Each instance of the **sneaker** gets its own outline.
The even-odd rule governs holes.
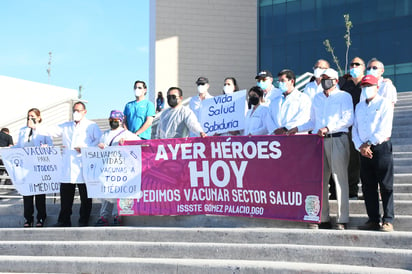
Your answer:
[[[108,219],[103,218],[105,217],[100,217],[95,224],[95,226],[108,226],[109,224],[107,220]]]
[[[375,222],[369,221],[367,222],[363,225],[358,227],[358,229],[363,230],[372,230],[376,231],[380,229],[380,226],[378,222]]]
[[[335,226],[336,230],[345,230],[346,228],[346,224],[344,223],[336,223],[336,228]]]
[[[122,225],[121,218],[119,216],[115,216],[113,222],[113,226],[120,226]]]
[[[382,225],[382,228],[381,226],[380,231],[386,232],[390,232],[394,231],[393,225],[392,224],[388,222],[384,222]]]

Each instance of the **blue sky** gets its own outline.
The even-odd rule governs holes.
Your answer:
[[[88,118],[107,118],[111,109],[118,109],[123,110],[125,104],[134,99],[133,84],[135,80],[142,80],[148,83],[149,55],[149,0],[124,0],[120,1],[94,0],[79,1],[47,0],[36,1],[2,0],[0,11],[1,40],[0,47],[0,75],[8,76],[43,83],[48,83],[48,70],[49,52],[52,52],[50,84],[67,88],[77,89],[81,84],[83,88],[82,98],[88,101]]]

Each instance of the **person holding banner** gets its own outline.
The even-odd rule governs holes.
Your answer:
[[[157,128],[156,139],[180,138],[184,138],[189,136],[189,131],[192,132],[198,136],[205,137],[206,135],[193,111],[187,107],[182,105],[183,97],[183,93],[181,89],[177,87],[170,87],[167,92],[167,101],[170,108],[162,112],[159,121]]]
[[[53,226],[58,227],[71,227],[71,222],[72,208],[74,199],[76,184],[78,188],[81,202],[80,211],[79,226],[87,226],[89,221],[92,207],[92,199],[88,198],[86,185],[83,176],[81,150],[86,147],[97,146],[100,140],[102,134],[100,129],[96,123],[85,118],[87,111],[86,106],[83,102],[79,101],[73,105],[73,120],[53,127],[38,127],[39,133],[55,137],[62,137],[63,147],[63,163],[65,167],[60,185],[61,207],[57,223]],[[36,123],[33,127],[36,128]]]
[[[249,97],[248,102],[251,107],[248,111],[246,115],[245,122],[245,128],[242,135],[264,135],[268,134],[266,125],[266,121],[268,113],[268,107],[262,104],[264,93],[262,89],[257,86],[253,86],[249,91],[248,95]]]
[[[269,111],[268,118],[266,123],[269,134],[280,135],[285,135],[289,129],[307,122],[310,117],[310,110],[311,102],[309,97],[295,88],[296,77],[293,71],[288,69],[284,69],[278,73],[279,89],[282,91],[282,95],[273,99],[269,106]]]
[[[239,91],[239,87],[238,87],[236,79],[233,77],[226,77],[224,80],[223,90],[223,94],[231,94],[237,91]]]
[[[52,140],[49,136],[41,135],[32,127],[36,124],[40,124],[42,120],[40,110],[36,108],[32,108],[28,110],[27,117],[27,126],[20,129],[17,143],[14,147],[20,148],[25,147],[48,146],[53,146]],[[35,202],[37,211],[37,220],[36,227],[43,227],[47,216],[46,211],[46,194],[40,194],[36,195],[31,195],[23,196],[24,211],[24,215],[25,219],[24,227],[33,227],[33,219],[34,207],[33,203],[35,198]]]
[[[348,174],[347,170],[349,162],[349,140],[348,136],[349,128],[353,122],[353,112],[352,99],[350,94],[341,90],[337,87],[338,79],[338,73],[333,69],[330,68],[323,71],[321,83],[323,89],[323,93],[317,93],[314,98],[312,103],[310,119],[307,123],[300,125],[289,130],[287,134],[295,134],[299,132],[311,130],[324,139],[324,158],[323,181],[322,209],[321,216],[321,224],[310,224],[309,228],[315,229],[320,228],[331,228],[329,209],[328,186],[331,175],[336,183],[336,189],[338,209],[336,223],[336,229],[340,230],[344,230],[349,220],[349,195]]]
[[[209,91],[209,86],[210,87],[208,78],[204,77],[199,77],[196,82],[197,88],[199,94],[191,98],[189,103],[189,107],[194,113],[199,122],[200,120],[200,110],[202,101],[206,99],[213,98],[213,96],[209,94],[208,89]],[[190,132],[190,137],[195,137],[197,136],[196,132]]]
[[[99,148],[103,149],[109,146],[114,146],[118,145],[126,140],[139,140],[140,138],[136,135],[129,131],[125,129],[121,126],[124,119],[124,116],[122,112],[118,110],[112,110],[110,114],[109,119],[110,129],[104,132],[102,136],[98,145]],[[109,217],[113,215],[113,225],[121,225],[121,220],[118,215],[117,204],[115,207],[114,204],[118,199],[101,199],[102,203],[100,211],[100,217],[95,224],[95,226],[105,226],[109,225]]]

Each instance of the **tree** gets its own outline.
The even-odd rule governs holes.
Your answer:
[[[349,49],[351,45],[350,30],[353,26],[352,21],[351,23],[349,14],[344,14],[343,16],[344,18],[346,30],[344,37],[346,45],[345,62],[345,74],[347,73],[348,57],[349,53]],[[325,44],[326,51],[331,53],[334,63],[335,63],[340,74],[342,76],[343,72],[338,59],[334,52],[334,48],[331,45],[329,39],[327,39],[323,41],[324,46]]]

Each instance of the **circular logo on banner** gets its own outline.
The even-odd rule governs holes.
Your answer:
[[[316,216],[319,214],[320,208],[320,204],[319,197],[315,195],[308,195],[305,200],[305,207],[306,213],[310,216]]]

